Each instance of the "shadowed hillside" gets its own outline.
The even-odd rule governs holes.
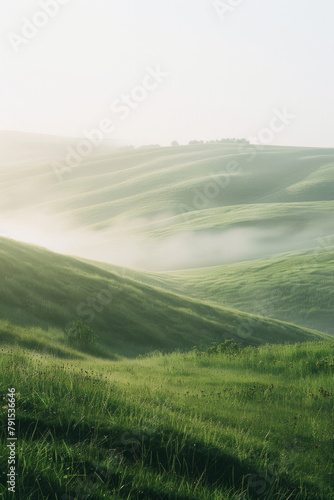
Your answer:
[[[270,317],[333,334],[334,315],[333,311],[334,297],[334,258],[333,237],[319,241],[318,247],[313,250],[280,255],[267,260],[261,260],[230,265],[177,271],[161,273],[145,273],[101,263],[94,263],[100,267],[118,273],[122,272],[126,276],[147,284],[188,296],[211,302],[226,307],[232,307],[250,313]]]
[[[260,318],[195,299],[190,299],[152,287],[81,262],[72,258],[63,256],[35,247],[0,238],[0,306],[1,318],[9,320],[12,324],[28,328],[37,327],[47,330],[52,327],[62,329],[70,322],[79,318],[89,323],[101,337],[101,343],[116,353],[131,355],[157,349],[171,351],[178,348],[190,348],[196,344],[208,344],[213,341],[221,341],[227,338],[233,338],[244,344],[278,343],[304,341],[322,337],[315,332],[265,318]],[[4,325],[1,332],[4,336],[7,330]]]

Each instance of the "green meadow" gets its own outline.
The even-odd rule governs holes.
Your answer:
[[[333,395],[334,343],[321,341],[282,346],[269,345],[233,349],[233,344],[228,344],[226,349],[194,350],[187,353],[155,354],[133,360],[123,359],[107,361],[79,353],[70,360],[64,353],[50,354],[15,347],[1,349],[1,390],[4,395],[9,387],[16,387],[17,407],[16,422],[19,439],[17,446],[18,473],[17,498],[30,500],[47,499],[184,499],[333,499]],[[6,470],[6,449],[3,441],[1,456],[1,471]],[[6,429],[6,418],[2,413],[2,428]],[[7,499],[5,489],[2,485],[3,497]],[[2,484],[6,478],[2,472]]]
[[[25,158],[1,165],[0,304],[0,351],[2,410],[1,414],[0,493],[4,499],[13,498],[6,488],[8,463],[7,392],[14,387],[16,396],[17,469],[16,498],[24,500],[132,499],[137,500],[333,500],[334,468],[333,395],[334,344],[333,335],[334,236],[333,213],[334,157],[332,149],[277,147],[267,146],[258,151],[251,145],[215,144],[116,150],[87,157],[74,169],[62,169],[60,153],[47,160],[51,145],[37,137],[34,148],[29,137],[24,137]],[[99,339],[89,347],[71,342],[66,332],[81,320]]]

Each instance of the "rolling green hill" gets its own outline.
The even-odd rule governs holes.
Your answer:
[[[317,332],[300,328],[293,325],[250,315],[197,299],[186,298],[95,267],[72,258],[53,253],[43,249],[0,238],[0,310],[2,320],[8,320],[10,324],[21,328],[62,329],[71,321],[81,319],[91,324],[94,330],[100,335],[101,343],[113,353],[132,355],[156,349],[170,351],[180,348],[190,348],[194,345],[231,338],[238,340],[243,344],[282,343],[308,340],[322,337]],[[3,340],[11,338],[21,343],[25,335],[19,334],[5,322],[0,326]]]
[[[123,500],[287,500],[332,500],[333,396],[333,340],[323,332],[332,333],[333,277],[333,197],[334,169],[333,150],[304,148],[268,147],[255,154],[252,145],[240,151],[235,145],[212,145],[115,151],[86,158],[75,168],[59,172],[61,157],[56,139],[45,142],[42,157],[34,156],[34,147],[24,161],[0,166],[1,193],[0,248],[0,389],[4,397],[9,387],[15,387],[18,442],[17,496],[25,500],[90,498]],[[86,321],[100,337],[97,348],[77,350],[66,342],[63,329],[78,318]],[[1,232],[80,256],[75,258],[2,237]],[[7,441],[0,439],[0,484],[5,484]],[[45,155],[57,146],[57,155],[46,162]],[[1,428],[6,429],[6,410],[0,414]]]
[[[15,165],[4,165],[0,168],[1,184],[0,208],[2,216],[1,231],[18,239],[36,242],[61,252],[140,269],[165,270],[210,266],[256,259],[281,253],[315,247],[318,238],[334,234],[333,211],[334,153],[332,149],[263,146],[262,151],[256,151],[253,146],[240,146],[224,144],[207,144],[203,145],[123,150],[81,158],[69,168],[65,161],[69,150],[63,145],[63,158],[38,159]]]
[[[332,238],[319,241],[319,247],[309,251],[284,254],[269,259],[230,265],[212,267],[161,273],[145,273],[101,263],[94,263],[100,267],[115,272],[121,272],[125,275],[138,281],[170,291],[218,304],[225,307],[232,307],[250,313],[278,319],[321,331],[333,334],[334,315],[333,311],[334,297],[334,250]]]

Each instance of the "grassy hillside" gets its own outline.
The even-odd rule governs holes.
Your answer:
[[[207,354],[203,353],[173,354],[129,361],[109,362],[88,358],[67,361],[18,349],[3,348],[0,363],[1,376],[0,385],[5,409],[7,388],[16,388],[17,470],[16,497],[25,500],[67,500],[77,498],[143,500],[252,500],[260,499],[295,500],[330,500],[334,498],[333,489],[333,388],[334,344],[321,342],[286,346],[269,346],[244,349],[235,353]],[[0,458],[1,483],[0,492],[7,498],[4,487],[7,456],[6,441],[2,439]],[[0,419],[4,438],[6,434],[6,411],[2,411]]]
[[[107,224],[117,220],[119,213],[121,222],[128,219],[153,216],[156,222],[157,215],[168,223],[170,218],[185,213],[224,206],[259,203],[316,202],[333,200],[331,185],[334,181],[334,150],[317,150],[298,148],[266,148],[250,161],[254,149],[248,147],[241,154],[236,146],[216,145],[197,147],[161,148],[156,150],[126,152],[103,158],[99,161],[87,162],[67,176],[67,191],[75,194],[66,208],[70,208],[78,223]],[[221,187],[215,196],[194,199],[198,193],[205,195],[206,188],[215,180],[221,182]],[[60,206],[63,197],[58,196]]]
[[[122,269],[106,264],[96,263],[97,266],[117,272],[122,272],[127,276],[145,283],[192,297],[210,301],[225,307],[231,307],[254,314],[270,317],[333,334],[334,315],[333,311],[334,297],[334,246],[326,247],[324,239],[323,245],[311,251],[283,254],[270,259],[216,267],[195,269],[161,273],[147,273],[126,269]]]
[[[3,219],[4,233],[13,234],[20,239],[34,237],[29,232],[29,227],[41,234],[39,241],[61,251],[131,267],[161,270],[216,265],[301,249],[315,247],[317,238],[334,234],[333,214],[334,151],[330,149],[275,147],[269,146],[255,152],[254,146],[242,147],[224,144],[212,144],[148,149],[120,150],[107,154],[81,158],[77,165],[69,168],[64,161],[68,150],[63,146],[63,158],[56,167],[51,159],[1,167],[1,192],[0,207]],[[130,249],[135,246],[138,251],[135,255]],[[12,225],[6,226],[6,221],[12,221]]]
[[[73,320],[82,319],[91,325],[100,336],[102,345],[109,348],[111,352],[131,355],[158,349],[171,351],[178,348],[189,348],[196,344],[208,343],[229,338],[237,339],[244,344],[279,343],[311,340],[321,334],[288,324],[242,313],[236,310],[225,308],[196,299],[191,299],[155,288],[84,263],[72,258],[59,255],[40,248],[15,242],[0,237],[0,311],[2,319],[8,320],[10,324],[23,328],[38,327],[43,330],[56,329],[61,330]],[[23,337],[5,323],[0,326],[0,338],[16,340],[21,343]],[[61,340],[61,332],[54,337]]]
[[[332,333],[333,277],[333,214],[334,150],[268,147],[255,154],[252,146],[240,150],[236,145],[213,145],[116,151],[84,158],[77,167],[65,170],[44,158],[58,144],[56,139],[44,144],[42,157],[34,156],[34,147],[24,161],[0,166],[1,189],[0,256],[0,384],[3,400],[0,465],[1,485],[6,479],[6,391],[14,386],[17,398],[17,498],[24,500],[54,499],[199,500],[333,500],[333,386],[334,346],[331,337],[316,330]],[[100,337],[97,348],[77,350],[66,342],[63,331],[73,321],[84,319]],[[7,233],[87,258],[105,260],[107,264],[74,258],[2,237]],[[130,270],[114,264],[161,271],[155,273]],[[236,344],[223,343],[232,338]]]

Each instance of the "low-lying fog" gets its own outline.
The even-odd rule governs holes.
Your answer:
[[[36,244],[57,252],[142,270],[158,271],[213,266],[251,260],[284,252],[315,247],[319,244],[317,239],[334,233],[334,226],[332,222],[322,220],[304,225],[288,220],[286,225],[278,224],[267,226],[254,223],[223,230],[190,231],[178,232],[168,238],[154,237],[153,233],[145,233],[149,227],[160,230],[164,227],[163,217],[172,224],[171,214],[157,214],[146,219],[127,219],[123,224],[113,225],[103,230],[81,227],[89,221],[80,220],[81,228],[72,217],[72,203],[78,193],[75,189],[75,178],[70,184],[59,184],[53,173],[48,162],[39,166],[38,162],[41,157],[56,158],[63,155],[69,139],[0,132],[0,181],[0,234],[17,240]],[[21,158],[30,159],[26,166],[17,167],[10,165],[11,161],[19,162]],[[91,178],[85,187],[89,192]],[[167,229],[172,232],[172,225]]]
[[[157,239],[135,230],[133,226],[127,229],[125,226],[96,231],[87,229],[73,230],[55,219],[36,215],[34,219],[30,220],[22,215],[19,217],[0,221],[0,233],[4,236],[42,246],[57,252],[142,270],[159,271],[214,266],[252,260],[285,252],[315,247],[320,244],[316,239],[327,236],[333,228],[320,224],[298,230],[280,225],[265,229],[250,227],[239,228],[217,231],[184,232],[165,239]]]

